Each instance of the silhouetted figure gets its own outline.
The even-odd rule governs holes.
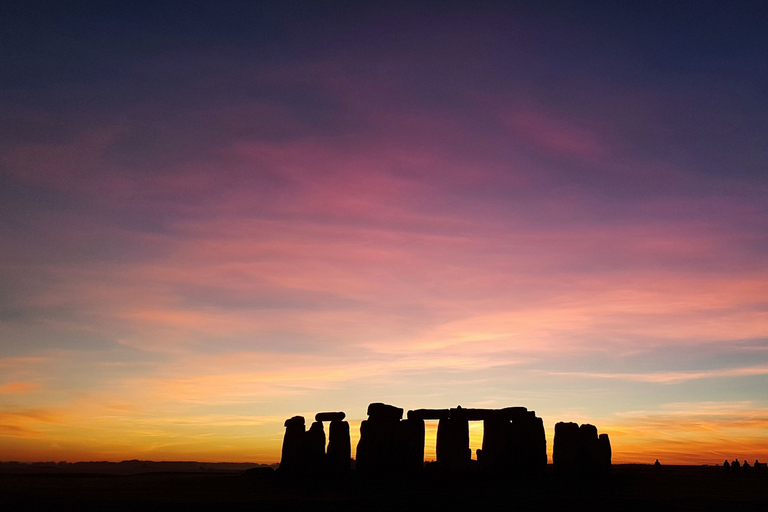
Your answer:
[[[731,469],[731,467],[729,461],[726,459],[723,464],[724,472],[725,470],[726,475],[730,475]]]
[[[750,476],[751,472],[751,467],[747,460],[745,460],[742,465],[742,472],[745,477]]]
[[[656,459],[654,465],[654,467],[659,468],[661,467],[661,465],[658,459]]]
[[[734,459],[734,460],[731,464],[731,471],[732,475],[737,476],[737,477],[741,475],[741,466],[738,460],[739,459]]]

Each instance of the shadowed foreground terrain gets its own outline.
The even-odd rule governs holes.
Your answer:
[[[616,465],[607,478],[588,481],[560,478],[548,467],[545,474],[533,480],[491,479],[474,472],[459,476],[428,471],[416,478],[383,481],[361,479],[354,473],[340,480],[313,481],[281,478],[270,468],[264,466],[245,471],[198,466],[192,471],[145,472],[105,473],[68,471],[55,473],[43,471],[9,472],[7,467],[0,476],[0,507],[4,510],[252,510],[431,510],[437,509],[458,510],[719,510],[765,510],[768,505],[768,474],[730,477],[722,467],[676,466]]]

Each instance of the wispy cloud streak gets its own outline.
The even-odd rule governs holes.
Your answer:
[[[614,379],[641,382],[668,384],[675,384],[690,380],[713,378],[738,377],[764,375],[768,374],[768,366],[762,367],[735,368],[714,370],[698,371],[660,372],[642,373],[617,373],[573,372],[552,372],[553,375],[588,378],[605,379]]]

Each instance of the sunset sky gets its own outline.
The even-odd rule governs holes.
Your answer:
[[[556,421],[590,422],[611,436],[614,462],[721,464],[724,458],[768,460],[768,41],[765,2],[692,2],[85,2],[4,2],[0,14],[0,461],[132,459],[277,462],[286,417],[345,410],[355,443],[368,402],[384,402],[406,408],[526,406],[544,419],[550,457]],[[473,448],[479,447],[483,425],[473,423]],[[426,454],[434,458],[434,423]]]

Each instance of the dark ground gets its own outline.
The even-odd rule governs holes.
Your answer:
[[[123,474],[60,472],[3,472],[0,476],[0,510],[135,510],[145,512],[160,510],[270,511],[275,510],[534,510],[704,511],[717,510],[759,511],[768,510],[768,474],[729,477],[723,467],[676,466],[616,465],[608,478],[586,481],[575,478],[562,478],[550,472],[537,480],[491,479],[481,474],[472,474],[466,477],[434,474],[384,483],[361,480],[353,475],[349,478],[323,482],[289,482],[277,478],[270,468],[262,468],[245,473],[235,469],[188,472],[162,472]]]

